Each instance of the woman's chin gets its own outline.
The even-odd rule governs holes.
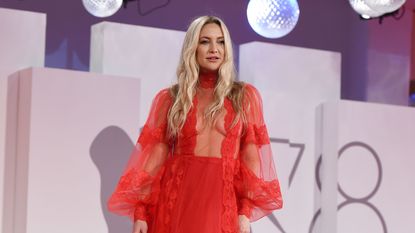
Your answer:
[[[201,67],[200,69],[201,73],[217,73],[219,71],[219,67]]]

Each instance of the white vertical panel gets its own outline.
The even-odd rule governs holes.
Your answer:
[[[339,209],[337,213],[337,233],[398,232],[406,233],[415,232],[415,223],[413,219],[415,188],[414,182],[415,172],[413,168],[415,161],[415,121],[415,112],[414,108],[346,101],[340,101],[333,107],[339,110],[337,116],[329,113],[323,117],[327,119],[335,119],[337,123],[338,136],[323,142],[327,144],[338,144],[337,150],[330,149],[326,153],[339,153],[338,168],[338,184],[340,189],[337,195]]]
[[[179,62],[180,53],[184,37],[185,32],[171,30],[132,25],[104,22],[92,26],[90,69],[91,71],[105,74],[126,76],[140,78],[142,82],[142,88],[140,91],[142,102],[141,101],[140,125],[143,125],[148,114],[151,102],[158,91],[171,85],[176,82],[176,69]]]
[[[317,118],[316,108],[320,103],[330,100],[338,100],[340,96],[340,53],[258,42],[253,42],[241,45],[239,57],[240,79],[253,84],[259,90],[263,99],[265,118],[270,135],[273,139],[273,150],[279,175],[282,185],[285,204],[283,211],[273,214],[277,218],[260,221],[254,225],[254,232],[269,232],[278,229],[282,232],[323,232],[332,233],[335,228],[335,221],[328,216],[322,219],[330,225],[320,229],[321,224],[312,227],[314,217],[321,221],[318,213],[321,207],[322,195],[316,185],[316,165],[318,161],[321,140],[316,132],[321,129],[322,122],[318,123],[321,119]],[[333,183],[333,179],[326,181]],[[332,200],[332,207],[336,203]]]
[[[3,207],[2,232],[5,233],[14,232],[13,227],[13,223],[15,208],[15,198],[16,194],[15,187],[15,177],[16,157],[18,148],[17,147],[17,138],[18,134],[17,130],[18,120],[18,105],[19,100],[18,95],[18,90],[19,85],[18,80],[19,73],[15,73],[8,78],[7,87],[8,92],[7,105],[5,109],[7,109],[6,114],[7,123],[5,129],[4,135],[7,135],[4,146],[5,150],[5,155],[10,155],[4,157],[4,167],[2,167],[4,172],[4,184],[2,192],[3,198]]]
[[[337,203],[337,190],[338,168],[337,164],[338,158],[337,150],[338,146],[338,125],[336,120],[339,113],[337,106],[337,101],[333,101],[319,106],[320,114],[318,116],[322,126],[321,130],[317,129],[321,134],[320,137],[316,137],[317,142],[321,147],[316,154],[321,155],[320,166],[317,166],[316,171],[317,180],[319,180],[321,185],[320,189],[321,195],[320,202],[321,208],[320,223],[319,230],[323,233],[336,233],[337,221],[336,215],[337,211],[337,207],[335,203]]]
[[[131,225],[126,219],[110,214],[106,209],[106,201],[113,190],[126,163],[139,132],[139,98],[140,80],[132,78],[113,77],[104,75],[54,69],[38,69],[21,70],[14,78],[18,79],[16,139],[14,148],[18,148],[15,154],[7,154],[8,160],[17,166],[7,166],[7,174],[14,174],[15,188],[8,191],[16,191],[14,198],[13,215],[14,231],[6,233],[33,233],[56,232],[64,233],[83,232],[129,232]]]
[[[33,66],[44,66],[45,42],[46,18],[46,14],[25,11],[0,8],[0,49],[1,53],[0,58],[0,170],[4,171],[5,149],[6,116],[7,88],[7,76],[20,69]],[[4,210],[3,209],[3,197],[4,173],[0,172],[0,210]],[[0,227],[2,226],[3,215],[3,211],[0,211]]]

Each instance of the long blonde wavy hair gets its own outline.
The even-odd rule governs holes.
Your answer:
[[[168,127],[169,135],[173,137],[177,136],[184,124],[188,113],[192,106],[192,100],[196,93],[200,68],[196,59],[196,52],[199,42],[200,33],[204,25],[214,23],[220,26],[224,36],[224,59],[218,71],[218,80],[214,90],[214,100],[210,106],[205,110],[204,116],[208,123],[213,123],[216,119],[216,117],[223,107],[226,96],[231,100],[236,116],[232,124],[232,128],[241,117],[244,122],[245,116],[242,110],[242,99],[243,83],[235,81],[236,77],[236,72],[234,64],[233,49],[229,32],[225,24],[220,18],[213,16],[201,16],[192,21],[186,33],[181,53],[180,60],[177,70],[177,83],[170,88],[170,92],[173,98],[173,103],[168,114]]]

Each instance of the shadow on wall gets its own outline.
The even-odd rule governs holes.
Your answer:
[[[107,201],[114,190],[123,171],[128,161],[131,152],[134,145],[127,134],[120,128],[116,126],[109,126],[100,132],[92,143],[90,149],[90,155],[99,172],[101,180],[101,204],[103,212],[108,228],[108,233],[116,233],[131,232],[132,224],[128,217],[118,216],[107,211]]]

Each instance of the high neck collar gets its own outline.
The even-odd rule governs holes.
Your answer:
[[[217,74],[215,73],[200,73],[199,76],[199,83],[200,87],[205,88],[214,88],[216,86],[217,78]]]

